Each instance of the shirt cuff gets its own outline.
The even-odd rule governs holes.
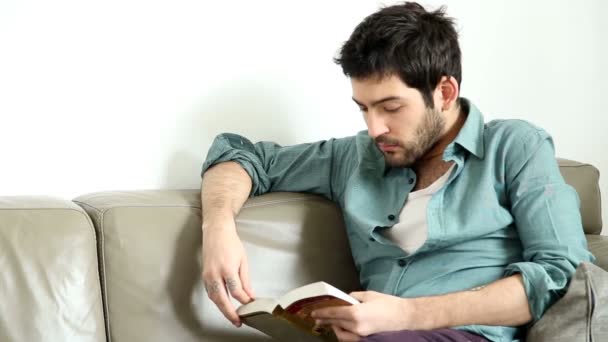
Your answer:
[[[538,321],[549,307],[560,298],[566,290],[570,276],[574,273],[574,267],[566,260],[557,262],[561,265],[545,265],[535,262],[520,262],[511,264],[507,266],[504,273],[506,277],[517,273],[521,274],[528,300],[529,306],[534,322]],[[572,270],[571,274],[567,274],[566,270]]]

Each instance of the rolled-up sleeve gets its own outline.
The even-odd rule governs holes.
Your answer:
[[[548,308],[563,295],[578,264],[583,261],[593,261],[594,257],[588,250],[582,226],[579,205],[579,198],[575,190],[565,182],[559,171],[551,138],[545,131],[539,129],[530,132],[520,140],[517,151],[513,151],[516,156],[507,164],[506,181],[511,209],[523,248],[523,261],[508,265],[505,271],[505,276],[521,273],[528,298],[529,305],[534,321],[538,320]]]
[[[353,155],[355,151],[354,137],[350,137],[289,146],[284,146],[271,142],[260,142],[254,143],[242,136],[230,133],[225,133],[217,136],[211,146],[203,165],[201,175],[212,166],[221,162],[232,161],[236,162],[242,166],[252,179],[252,190],[250,196],[255,196],[270,192],[285,191],[317,193],[333,200],[337,193],[341,192],[356,159]]]

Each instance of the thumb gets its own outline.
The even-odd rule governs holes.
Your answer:
[[[370,291],[358,291],[354,292],[351,292],[349,295],[354,298],[363,303],[369,300],[369,297]]]

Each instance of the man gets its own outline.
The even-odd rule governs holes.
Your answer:
[[[547,308],[560,298],[579,262],[594,259],[588,251],[582,230],[577,193],[560,177],[551,139],[545,131],[519,119],[484,123],[481,113],[470,101],[459,97],[461,77],[461,54],[453,21],[441,10],[429,12],[414,2],[384,8],[366,18],[354,31],[336,60],[352,83],[353,99],[362,111],[368,130],[352,137],[286,147],[268,142],[253,143],[234,134],[222,134],[215,139],[203,168],[203,279],[210,298],[233,324],[241,325],[228,296],[245,303],[253,298],[246,256],[236,232],[234,218],[248,197],[274,191],[300,191],[320,194],[338,203],[343,212],[353,255],[365,291],[351,294],[363,303],[355,306],[318,310],[313,313],[319,324],[330,324],[341,341],[513,341],[523,336],[520,327],[538,320]]]

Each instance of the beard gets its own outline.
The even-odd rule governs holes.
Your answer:
[[[411,140],[404,142],[398,140],[398,139],[381,136],[375,139],[376,144],[381,143],[398,145],[400,148],[395,151],[383,152],[387,164],[392,167],[410,167],[418,161],[423,156],[435,145],[442,135],[445,124],[445,119],[443,115],[440,111],[433,108],[426,108],[423,120],[415,130],[414,136]]]

